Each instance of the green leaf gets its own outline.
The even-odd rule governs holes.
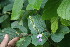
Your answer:
[[[6,13],[7,11],[11,11],[13,6],[13,2],[12,4],[8,4],[7,6],[4,6],[3,11],[3,13]]]
[[[60,20],[62,25],[66,26],[70,26],[70,21],[69,20],[61,19]]]
[[[8,18],[8,15],[4,15],[0,17],[0,23],[1,23]]]
[[[45,21],[41,19],[43,18],[39,15],[35,15],[37,16],[29,16],[28,20],[28,24],[29,28],[30,29],[32,34],[35,34],[43,32],[46,28]]]
[[[23,6],[24,0],[15,0],[14,3],[12,11],[11,20],[17,20],[20,16],[21,10]]]
[[[37,35],[33,35],[31,36],[32,40],[32,44],[36,45],[35,46],[39,45],[43,45],[47,40],[49,38],[47,38],[43,36],[42,38],[42,42],[37,41],[40,39],[36,37],[38,36]]]
[[[19,35],[19,33],[17,34],[18,31],[15,30],[11,28],[4,28],[0,33],[0,43],[2,41],[5,34],[9,34],[11,40],[12,39],[15,37],[18,37]]]
[[[59,42],[64,38],[64,34],[62,33],[56,33],[58,34],[53,34],[51,35],[51,39],[55,42]]]
[[[60,29],[60,33],[66,34],[70,32],[69,28],[66,26],[60,26],[59,31]]]
[[[61,0],[48,0],[46,4],[43,12],[43,16],[42,16],[44,20],[49,20],[53,17],[59,16],[57,14],[57,9],[59,5],[61,2]]]
[[[17,21],[16,21],[11,24],[11,28],[16,28],[20,29],[23,33],[27,33],[27,29],[23,26],[18,24],[20,23]]]
[[[43,0],[28,0],[29,4],[27,6],[26,10],[32,10],[36,9],[39,10],[41,6]]]
[[[56,32],[58,28],[58,17],[53,17],[51,20],[51,27],[52,33],[56,33]]]
[[[26,37],[21,38],[17,43],[17,47],[27,47],[31,42],[31,37],[27,36],[29,37],[24,38]]]
[[[59,16],[64,19],[69,20],[70,20],[70,0],[63,0],[61,4],[60,5],[57,10],[58,16]]]
[[[60,42],[64,37],[64,35],[70,32],[69,28],[65,26],[60,26],[57,33],[51,35],[51,39],[55,42]]]

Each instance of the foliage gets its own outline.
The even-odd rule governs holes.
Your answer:
[[[2,41],[5,34],[9,34],[10,35],[10,39],[14,38],[15,37],[22,37],[16,44],[17,47],[70,47],[69,43],[70,44],[69,40],[70,42],[70,0],[0,0],[0,42]],[[37,38],[37,37],[40,33],[41,35],[41,37]]]

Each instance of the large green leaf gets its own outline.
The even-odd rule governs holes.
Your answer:
[[[59,16],[64,19],[69,20],[70,20],[70,0],[63,0],[61,4],[60,5],[57,10],[58,16]]]
[[[58,17],[53,17],[51,20],[51,27],[52,33],[56,33],[56,32],[58,28]]]
[[[8,15],[4,15],[0,17],[0,23],[1,23],[8,18]]]
[[[59,16],[57,14],[57,9],[61,1],[62,0],[48,0],[46,4],[43,12],[43,16],[42,16],[44,20],[48,20],[52,18],[53,17]]]
[[[59,28],[57,33],[51,35],[51,39],[55,42],[60,42],[64,37],[64,35],[70,32],[69,28],[65,26],[60,26],[60,28]]]
[[[15,0],[14,3],[12,11],[11,20],[17,20],[20,16],[21,10],[23,6],[24,0]]]
[[[28,0],[29,4],[27,6],[26,10],[32,10],[36,9],[39,10],[41,6],[43,0]]]
[[[5,34],[9,34],[10,38],[11,39],[15,37],[18,37],[20,35],[16,33],[19,32],[11,28],[5,28],[1,31],[0,32],[0,43],[2,41]]]
[[[29,37],[24,38],[26,37],[21,38],[17,43],[17,47],[27,47],[31,42],[31,37],[27,36]]]
[[[29,16],[28,20],[28,24],[29,28],[30,29],[32,34],[35,34],[43,32],[46,28],[45,21],[41,19],[43,18],[39,15],[34,15],[36,16]]]

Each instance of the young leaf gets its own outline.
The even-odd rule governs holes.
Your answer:
[[[60,5],[57,10],[58,16],[59,16],[64,19],[69,20],[70,20],[70,0],[63,0],[61,4]]]
[[[18,46],[16,47],[27,47],[31,42],[31,37],[27,36],[29,37],[24,38],[24,37],[19,40],[16,45]]]
[[[51,20],[51,27],[52,33],[56,33],[56,32],[58,28],[58,17],[53,17]]]
[[[21,10],[23,6],[24,0],[15,0],[14,3],[12,11],[11,20],[17,20],[20,16]]]
[[[27,6],[26,10],[32,10],[36,9],[39,10],[41,6],[43,0],[28,0],[29,4]]]
[[[37,16],[29,16],[28,20],[28,24],[29,28],[30,29],[32,34],[35,34],[43,32],[46,28],[45,21],[41,19],[43,18],[39,15],[35,15]]]

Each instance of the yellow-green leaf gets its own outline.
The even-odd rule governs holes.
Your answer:
[[[58,28],[58,18],[57,17],[53,17],[51,20],[51,27],[52,33],[55,33]]]

